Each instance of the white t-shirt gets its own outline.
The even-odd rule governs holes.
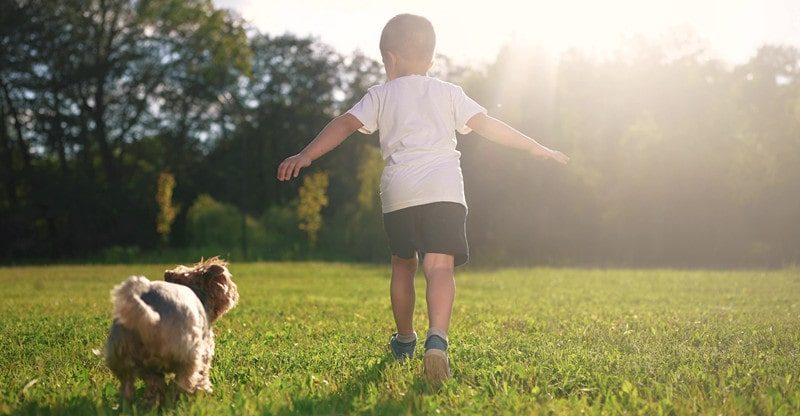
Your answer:
[[[474,114],[486,113],[486,109],[467,96],[459,86],[430,77],[410,74],[370,88],[363,98],[348,111],[364,125],[358,130],[369,135],[379,130],[381,152],[385,163],[380,185],[382,211],[386,213],[409,207],[436,202],[454,202],[466,205],[460,161],[460,152],[456,150],[456,131],[465,135],[472,130],[465,124]]]

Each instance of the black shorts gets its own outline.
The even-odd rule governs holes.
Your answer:
[[[466,218],[466,207],[461,204],[453,202],[437,202],[423,205],[410,207],[383,214],[384,227],[388,237],[391,253],[399,257],[408,259],[414,257],[415,252],[419,252],[423,257],[425,253],[437,253],[453,255],[455,267],[467,262],[469,255],[465,226]]]

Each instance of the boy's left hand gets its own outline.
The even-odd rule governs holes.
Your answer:
[[[556,161],[562,164],[566,164],[570,159],[568,156],[561,152],[556,150],[549,150],[549,155],[548,153],[547,157]]]
[[[531,152],[532,155],[541,159],[551,159],[562,164],[566,164],[570,159],[567,155],[559,151],[550,149],[542,146],[540,147],[537,146],[537,148],[534,148]]]
[[[301,169],[310,166],[312,160],[301,152],[285,159],[279,166],[277,174],[277,179],[281,181],[289,180],[298,176]]]

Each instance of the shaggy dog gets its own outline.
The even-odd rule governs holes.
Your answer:
[[[134,383],[137,378],[143,378],[146,386],[146,397],[151,400],[163,400],[166,385],[164,376],[174,373],[176,384],[184,391],[193,393],[197,390],[212,391],[209,375],[210,366],[214,351],[214,335],[211,328],[213,322],[236,305],[239,297],[237,286],[232,280],[226,262],[214,257],[190,267],[178,266],[174,269],[165,271],[164,275],[166,282],[149,280],[142,276],[132,276],[112,290],[111,297],[114,305],[113,322],[103,354],[106,364],[120,381],[120,392],[125,400],[132,400],[134,395]]]

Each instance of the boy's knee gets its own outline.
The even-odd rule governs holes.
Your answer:
[[[393,268],[398,268],[409,271],[416,271],[418,261],[416,255],[411,258],[405,258],[399,257],[395,255],[392,255],[391,262]]]
[[[430,253],[425,255],[423,263],[424,271],[427,277],[446,275],[452,276],[454,273],[454,257],[451,255],[435,253]]]

